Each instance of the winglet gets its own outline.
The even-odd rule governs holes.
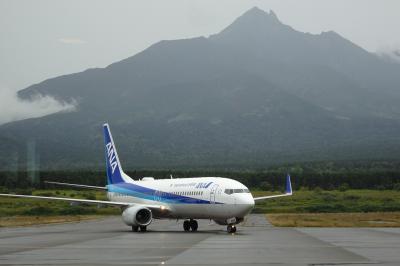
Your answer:
[[[285,194],[271,195],[267,196],[255,197],[254,200],[256,201],[260,200],[264,200],[274,198],[289,196],[291,196],[293,192],[292,189],[291,181],[289,173],[288,175],[287,173],[286,180]]]
[[[287,174],[286,181],[286,186],[285,193],[288,194],[292,195],[292,190],[291,179],[289,174]]]

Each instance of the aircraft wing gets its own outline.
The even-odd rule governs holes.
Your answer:
[[[285,194],[272,195],[259,197],[254,198],[255,201],[259,200],[263,200],[268,199],[281,197],[290,196],[293,194],[292,189],[290,175],[288,174],[286,178],[286,187]]]
[[[268,199],[273,198],[283,197],[287,196],[291,196],[293,194],[289,193],[291,194],[284,194],[274,195],[266,196],[258,197],[254,198],[255,201],[260,200]]]
[[[51,184],[63,186],[77,187],[81,188],[96,189],[103,190],[107,190],[107,187],[94,186],[78,184],[64,183],[60,182],[48,181],[44,181],[44,183],[49,184]]]
[[[168,210],[167,206],[161,205],[144,205],[135,203],[123,202],[110,201],[94,200],[80,199],[68,198],[56,197],[38,196],[28,195],[8,194],[0,194],[0,196],[10,197],[29,198],[35,199],[52,200],[56,200],[72,202],[81,203],[96,204],[100,204],[116,206],[128,206],[141,205],[148,208],[152,210],[160,211]]]

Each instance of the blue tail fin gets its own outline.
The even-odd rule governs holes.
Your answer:
[[[106,167],[108,182],[108,184],[123,183],[127,182],[130,183],[134,181],[123,172],[119,159],[115,145],[112,137],[110,129],[108,124],[104,124],[103,126],[105,145],[105,151]]]
[[[287,174],[286,181],[286,186],[285,193],[288,194],[292,194],[292,192],[291,179],[289,174]]]

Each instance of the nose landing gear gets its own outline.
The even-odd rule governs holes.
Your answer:
[[[235,225],[228,225],[227,228],[227,232],[230,233],[235,233],[237,229]]]
[[[183,224],[184,231],[190,231],[190,229],[194,232],[195,230],[196,232],[198,228],[198,224],[196,220],[189,219],[191,220],[185,220]]]
[[[138,232],[140,228],[141,233],[142,232],[146,232],[147,230],[147,226],[139,226],[133,225],[132,228],[132,232]]]

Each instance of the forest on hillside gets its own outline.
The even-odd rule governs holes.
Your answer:
[[[318,162],[302,163],[272,166],[264,169],[251,169],[238,171],[228,170],[197,169],[179,170],[170,169],[158,170],[130,170],[125,172],[136,180],[146,176],[151,176],[157,179],[170,178],[170,174],[175,178],[209,176],[216,176],[236,179],[252,189],[267,190],[273,191],[280,190],[284,188],[285,177],[288,172],[291,176],[294,189],[315,189],[317,188],[326,190],[367,189],[391,189],[400,190],[400,161],[348,161],[338,162],[327,161],[323,162]],[[0,186],[8,189],[25,188],[49,188],[43,181],[53,181],[102,186],[106,185],[106,171],[82,169],[84,170],[62,171],[38,171],[34,172],[20,171],[13,172],[7,171],[0,172]]]

